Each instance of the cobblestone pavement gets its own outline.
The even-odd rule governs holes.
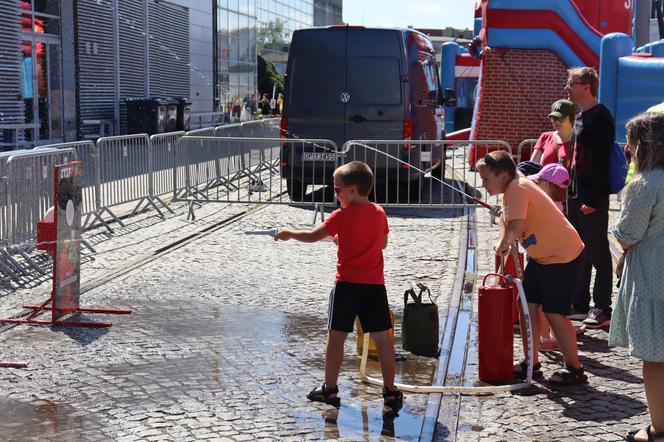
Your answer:
[[[538,382],[532,389],[512,394],[507,393],[483,397],[462,396],[460,403],[457,440],[508,441],[618,441],[629,430],[645,426],[649,420],[643,387],[640,361],[629,356],[625,348],[609,348],[607,344],[607,330],[591,330],[579,338],[580,357],[589,375],[589,384],[585,386],[567,387],[555,391]],[[496,240],[498,231],[496,227],[490,228],[487,211],[478,211],[478,243],[483,246],[479,249],[479,277],[491,271],[494,258],[490,247]],[[477,360],[475,347],[476,328],[471,328],[470,355],[467,362],[466,379],[469,384],[477,378]],[[539,354],[546,377],[563,364],[559,352],[552,355]],[[520,345],[520,337],[515,334],[515,357],[523,357]],[[618,219],[618,204],[613,200],[611,216],[612,223]],[[455,400],[452,395],[442,400]]]
[[[293,440],[331,438],[349,439],[416,439],[419,435],[428,396],[408,394],[405,407],[395,419],[383,418],[380,389],[358,383],[358,364],[353,336],[348,339],[340,384],[343,405],[339,411],[306,401],[303,395],[323,380],[326,299],[334,278],[335,249],[332,243],[274,243],[270,237],[244,235],[246,230],[284,225],[304,226],[311,222],[313,212],[299,208],[273,206],[254,211],[244,218],[82,294],[82,305],[133,308],[133,315],[109,317],[114,326],[105,330],[18,326],[0,334],[3,360],[30,360],[28,369],[0,369],[0,430],[5,440],[182,440],[201,439],[234,440],[274,439]],[[427,210],[423,212],[389,210],[391,237],[386,254],[386,281],[391,305],[397,317],[397,344],[399,348],[403,292],[410,281],[428,282],[443,311],[456,273],[460,224],[459,211]],[[111,236],[100,230],[91,233],[91,241],[99,253],[84,257],[82,280],[84,285],[144,257],[157,248],[243,210],[243,206],[208,204],[198,210],[196,223],[185,221],[182,206],[164,222],[150,214],[138,216]],[[50,283],[42,280],[18,290],[0,292],[0,315],[17,314],[22,304],[46,299]],[[398,364],[399,381],[431,385],[435,360],[405,354],[406,360]],[[374,361],[369,367],[375,376],[379,367]]]

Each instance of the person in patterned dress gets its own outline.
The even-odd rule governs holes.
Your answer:
[[[616,270],[621,278],[619,293],[615,302],[609,337],[609,345],[628,347],[630,355],[643,360],[643,376],[651,423],[644,429],[628,432],[625,440],[638,441],[664,441],[664,273],[661,266],[664,254],[664,113],[644,113],[635,117],[627,123],[627,145],[633,154],[636,172],[626,191],[623,208],[613,233],[625,252],[624,268]]]

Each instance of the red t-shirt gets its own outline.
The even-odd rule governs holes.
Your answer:
[[[384,279],[382,246],[384,237],[389,233],[389,229],[386,216],[382,207],[374,203],[366,204],[352,204],[348,207],[335,210],[323,223],[326,230],[330,236],[337,236],[338,246],[338,253],[336,281],[367,284],[384,284]]]
[[[542,133],[533,148],[533,149],[542,151],[542,156],[539,163],[543,165],[558,163],[559,158],[564,158],[563,166],[569,168],[570,164],[572,146],[570,141],[561,144],[557,144],[554,131]]]

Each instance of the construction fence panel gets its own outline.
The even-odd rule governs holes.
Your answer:
[[[5,203],[7,216],[6,237],[2,236],[10,252],[26,251],[35,245],[37,235],[37,222],[43,219],[47,210],[54,205],[54,166],[77,160],[77,152],[73,149],[38,149],[30,153],[20,154],[9,157],[6,165],[5,186]]]
[[[97,142],[97,152],[99,160],[99,179],[102,210],[108,210],[112,207],[135,201],[141,201],[149,195],[150,162],[149,157],[149,138],[147,134],[128,135],[100,138]]]
[[[192,137],[186,136],[178,140],[179,156],[188,164],[187,193],[188,198],[231,203],[250,203],[312,205],[319,204],[335,204],[336,200],[331,186],[324,185],[332,183],[332,174],[337,164],[337,146],[330,140],[302,140],[270,138],[224,137]],[[305,168],[288,168],[289,156],[296,158],[306,157]],[[319,175],[324,184],[313,185],[308,193],[303,177],[318,179]],[[217,168],[209,166],[210,160],[221,166]]]
[[[518,145],[516,153],[514,156],[514,159],[517,164],[522,161],[530,160],[530,158],[522,158],[522,153],[527,146],[527,151],[533,153],[533,146],[537,143],[538,139],[525,139]]]
[[[82,189],[82,215],[86,216],[98,209],[100,203],[99,198],[99,184],[97,179],[98,171],[98,161],[96,145],[92,140],[82,141],[52,144],[39,147],[38,150],[47,149],[74,149],[81,164],[83,174]]]
[[[483,189],[479,174],[468,170],[467,163],[471,145],[480,146],[488,152],[502,150],[512,154],[512,148],[507,142],[496,140],[413,140],[351,140],[344,144],[339,155],[340,164],[358,160],[367,163],[374,171],[374,188],[371,196],[373,200],[384,206],[425,207],[435,208],[470,207],[475,205],[474,198],[486,201],[489,197]]]
[[[178,139],[185,135],[184,131],[152,135],[149,140],[150,152],[150,169],[151,173],[149,189],[149,197],[161,196],[173,191],[174,183],[178,181],[178,175],[183,183],[185,172],[184,167],[176,168],[176,144]]]

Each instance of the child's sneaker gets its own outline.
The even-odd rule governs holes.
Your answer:
[[[264,184],[262,180],[251,180],[248,185],[247,189],[248,189],[250,193],[253,192],[265,192],[268,190],[266,185]]]
[[[599,308],[595,308],[590,311],[587,318],[583,322],[587,327],[592,329],[606,327],[610,326],[611,320],[611,316],[603,310]]]
[[[306,397],[311,401],[318,402],[322,402],[335,407],[340,407],[340,398],[337,396],[339,391],[337,386],[327,388],[324,382],[322,387],[317,389],[312,390]],[[332,398],[331,395],[336,395]]]

